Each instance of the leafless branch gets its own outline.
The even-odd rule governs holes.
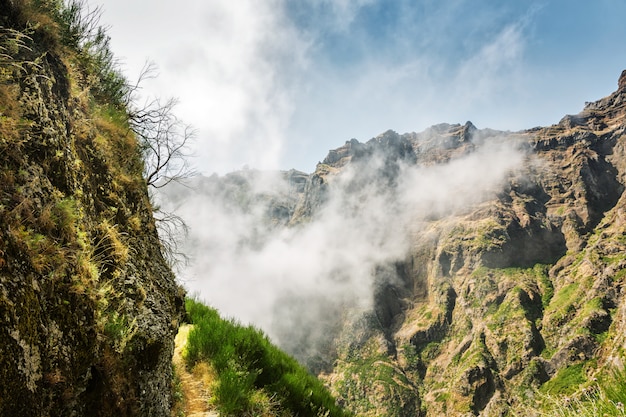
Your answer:
[[[133,84],[127,84],[126,106],[131,107],[133,102],[136,100],[136,94],[141,88],[142,83],[147,80],[152,79],[157,77],[157,69],[156,65],[152,62],[146,61],[143,66],[135,83]],[[133,116],[132,111],[131,113],[131,119]]]
[[[189,148],[195,133],[191,127],[182,123],[172,112],[177,102],[173,98],[163,103],[156,99],[148,103],[142,108],[130,113],[131,127],[139,138],[144,156],[145,170],[144,174],[148,185],[155,188],[161,188],[172,182],[179,182],[196,174],[189,164],[189,159],[191,155]]]
[[[173,113],[177,102],[174,98],[163,102],[155,98],[139,108],[132,108],[132,103],[128,106],[130,127],[138,137],[144,160],[144,175],[147,184],[154,189],[159,189],[173,182],[180,182],[195,175],[194,171],[189,164],[190,152],[189,148],[195,133],[191,127],[181,122]],[[181,249],[182,243],[187,238],[188,228],[183,219],[174,213],[163,211],[155,207],[154,214],[164,256],[172,268],[177,268],[188,263],[188,258]],[[140,77],[136,84],[130,88],[131,96],[138,90],[141,81],[153,76],[155,67],[148,63],[142,71]]]
[[[169,213],[159,210],[155,211],[155,219],[162,247],[164,257],[172,268],[179,268],[188,264],[189,258],[183,251],[181,247],[188,235],[189,229],[187,225],[181,217],[173,213]]]

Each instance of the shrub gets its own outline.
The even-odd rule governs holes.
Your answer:
[[[251,398],[254,390],[254,379],[255,375],[244,371],[237,371],[235,367],[230,367],[222,370],[219,376],[219,381],[214,394],[219,398],[218,407],[222,415],[230,416],[231,415],[240,415],[250,409]]]
[[[544,384],[542,388],[543,391],[552,394],[568,394],[574,392],[582,384],[586,381],[583,370],[583,363],[579,363],[562,369],[558,371],[554,378]]]
[[[55,14],[61,29],[61,40],[63,44],[77,51],[78,62],[91,80],[89,86],[95,99],[102,103],[108,103],[122,108],[127,104],[130,91],[129,84],[119,69],[119,65],[110,48],[110,39],[104,27],[99,24],[102,9],[98,8],[90,10],[84,0],[71,0],[58,6]]]

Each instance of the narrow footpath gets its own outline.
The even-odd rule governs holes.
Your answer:
[[[210,393],[209,387],[211,383],[209,370],[201,365],[195,367],[191,372],[187,371],[182,355],[183,349],[186,344],[188,335],[192,326],[188,324],[184,324],[180,328],[175,340],[175,347],[173,359],[175,369],[181,384],[181,389],[183,396],[183,409],[185,417],[219,417],[219,414],[209,405]],[[179,417],[174,415],[173,417]]]

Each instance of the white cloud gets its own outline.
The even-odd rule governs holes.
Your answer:
[[[287,186],[276,177],[266,175],[262,180],[251,184],[252,199],[238,191],[215,188],[210,192],[194,192],[185,202],[178,199],[179,211],[191,228],[191,239],[188,248],[193,259],[191,266],[181,275],[186,286],[225,314],[259,326],[279,343],[293,352],[309,343],[309,350],[316,348],[310,334],[330,335],[327,331],[320,331],[320,327],[331,326],[346,306],[361,311],[372,307],[376,268],[405,259],[408,252],[411,233],[417,232],[426,219],[462,212],[495,196],[511,172],[521,165],[524,155],[513,143],[491,138],[483,143],[477,139],[475,151],[442,164],[431,166],[416,166],[400,162],[390,165],[383,152],[370,159],[352,163],[338,176],[331,178],[327,202],[312,218],[295,227],[272,229],[264,218],[267,207],[263,195],[284,193]],[[397,181],[389,183],[390,166],[398,172]],[[306,332],[296,337],[304,326]]]
[[[546,2],[511,3],[495,8],[486,3],[461,0],[384,3],[380,0],[308,0],[296,3],[283,0],[198,1],[182,0],[174,6],[159,2],[108,0],[104,6],[103,23],[110,25],[114,50],[126,63],[131,79],[147,59],[157,62],[161,77],[145,85],[146,94],[180,97],[179,116],[198,129],[198,164],[203,172],[227,172],[242,166],[311,169],[327,150],[352,137],[364,140],[390,128],[402,132],[419,131],[434,123],[473,121],[477,126],[515,130],[558,121],[565,112],[577,112],[586,100],[596,99],[614,89],[616,75],[602,81],[590,74],[619,74],[624,64],[619,63],[621,44],[610,44],[624,30],[607,7],[588,6],[567,10],[567,24],[553,26],[553,15],[563,10]],[[574,29],[585,21],[585,14],[608,25],[586,33],[579,50],[570,44],[580,42]],[[559,50],[577,50],[566,64]],[[600,56],[607,65],[593,67]],[[570,30],[557,39],[556,30]]]
[[[363,61],[355,68],[341,71],[323,70],[313,76],[309,81],[312,85],[304,95],[296,95],[296,105],[301,110],[293,120],[291,131],[301,133],[315,152],[321,158],[331,146],[324,147],[316,145],[319,138],[333,138],[333,143],[338,144],[353,137],[364,141],[389,128],[402,132],[418,131],[441,122],[464,122],[470,120],[480,127],[490,127],[504,129],[522,129],[525,115],[520,114],[517,107],[527,95],[525,88],[528,82],[524,64],[526,41],[522,25],[513,24],[495,33],[474,53],[456,62],[456,66],[451,68],[445,67],[437,56],[416,53],[413,57],[407,50],[407,57],[398,63],[389,62],[374,55]]]
[[[143,91],[149,94],[178,97],[180,102],[176,113],[198,130],[197,145],[198,163],[200,170],[224,172],[240,168],[245,164],[261,168],[276,168],[286,140],[286,126],[293,111],[291,95],[300,73],[306,65],[307,41],[284,15],[282,2],[277,0],[253,1],[255,0],[201,2],[185,0],[171,6],[150,5],[111,1],[106,6],[104,20],[112,19],[116,22],[112,27],[113,47],[126,63],[131,77],[138,72],[146,58],[154,61],[159,69],[159,77],[146,82]],[[134,33],[141,33],[141,38],[134,37],[141,47],[127,41]],[[128,20],[113,18],[123,14]]]
[[[514,24],[506,27],[499,32],[475,54],[461,64],[455,73],[453,79],[445,90],[450,101],[448,105],[456,105],[458,110],[467,114],[481,114],[477,109],[488,108],[489,110],[498,108],[500,103],[508,106],[510,97],[519,97],[521,92],[520,88],[525,84],[523,78],[525,66],[524,61],[525,40],[522,25]],[[488,126],[505,128],[504,126]]]
[[[309,3],[321,9],[329,9],[329,13],[325,13],[323,16],[330,17],[326,23],[331,30],[340,31],[347,31],[350,25],[351,25],[360,9],[365,6],[371,5],[376,3],[376,0],[309,0]]]
[[[106,0],[102,22],[111,25],[113,51],[126,63],[128,77],[134,77],[147,59],[156,62],[161,76],[144,84],[144,94],[180,98],[177,114],[197,129],[197,164],[200,171],[224,173],[243,167],[311,170],[327,151],[353,136],[363,141],[389,128],[402,132],[418,131],[436,123],[473,121],[477,126],[514,130],[558,121],[565,107],[577,112],[585,100],[596,99],[583,84],[602,85],[602,95],[610,92],[622,67],[623,43],[610,43],[625,29],[617,18],[608,32],[600,26],[583,34],[589,47],[566,59],[549,60],[548,31],[533,36],[535,20],[544,11],[555,10],[558,15],[543,16],[551,29],[555,18],[579,28],[586,18],[562,19],[563,9],[547,2],[545,9],[513,2],[495,7],[469,0],[394,2],[398,12],[386,23],[373,17],[366,25],[359,19],[384,2],[380,0],[307,0],[301,3],[284,0],[180,0],[175,4],[162,2]],[[186,285],[225,313],[261,326],[277,338],[297,326],[312,331],[311,320],[335,314],[338,304],[371,302],[372,269],[379,264],[403,258],[407,246],[407,232],[429,216],[442,215],[489,198],[510,170],[519,164],[523,155],[506,145],[494,143],[483,146],[470,156],[428,169],[403,167],[401,181],[394,193],[372,181],[346,197],[345,188],[362,172],[346,172],[326,208],[312,222],[279,233],[262,226],[263,208],[253,203],[245,212],[225,203],[221,197],[193,195],[179,210],[193,229],[189,247],[195,263],[184,274]],[[284,191],[281,183],[267,177],[254,188],[263,193]],[[588,77],[615,69],[615,74],[606,85]],[[312,15],[290,15],[288,10],[305,4]],[[574,42],[575,30],[557,42]],[[595,16],[596,22],[608,22],[606,11]],[[292,307],[303,307],[286,322]],[[586,10],[602,10],[591,3]]]

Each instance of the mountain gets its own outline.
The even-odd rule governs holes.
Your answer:
[[[159,417],[187,415],[255,415],[348,416],[319,379],[277,347],[259,329],[221,318],[215,310],[186,297],[171,268],[179,258],[176,237],[186,229],[176,216],[157,208],[155,189],[186,171],[174,162],[189,136],[177,130],[179,120],[170,112],[173,102],[138,105],[134,94],[138,87],[124,78],[111,51],[106,31],[98,25],[98,10],[89,10],[83,1],[0,1],[0,416],[150,416]],[[285,227],[298,199],[286,192],[283,204],[272,205],[267,222],[270,228]],[[246,179],[230,175],[219,189],[242,208],[255,206],[241,189]],[[282,176],[302,190],[307,175],[293,172]]]
[[[616,366],[623,366],[624,326],[623,270],[626,263],[624,256],[624,208],[625,72],[620,79],[619,90],[607,98],[588,104],[580,114],[563,118],[557,125],[514,133],[478,131],[471,126],[440,126],[434,129],[439,146],[436,153],[422,151],[422,137],[384,134],[366,147],[373,147],[393,141],[420,163],[439,163],[458,152],[473,152],[474,136],[491,136],[520,141],[528,150],[525,163],[493,197],[461,213],[429,220],[412,239],[412,247],[404,260],[394,265],[402,279],[388,286],[376,301],[375,311],[381,325],[360,345],[356,361],[352,353],[339,355],[338,365],[328,377],[340,397],[357,404],[354,408],[363,414],[380,409],[358,391],[378,379],[383,366],[393,370],[380,401],[398,407],[394,415],[406,415],[405,401],[419,389],[421,402],[428,415],[501,415],[513,409],[529,407],[524,400],[531,387],[548,386],[570,370],[577,373],[576,384],[582,384]],[[327,156],[325,162],[335,168],[358,155],[350,143]],[[384,358],[379,372],[362,367],[376,357]],[[397,159],[406,157],[402,152],[394,151]],[[367,345],[377,339],[375,351]],[[348,380],[357,386],[346,390]],[[314,175],[324,177],[320,168]]]
[[[297,172],[271,173],[249,170],[218,177],[196,179],[194,197],[179,195],[180,208],[202,206],[205,213],[222,206],[214,224],[232,218],[251,227],[224,235],[215,227],[194,236],[191,219],[193,246],[208,259],[218,252],[225,263],[232,247],[235,263],[256,265],[255,257],[272,259],[291,268],[253,267],[242,273],[259,276],[260,287],[237,271],[218,270],[229,279],[236,277],[255,291],[270,287],[283,292],[272,300],[272,309],[267,309],[269,334],[325,380],[342,403],[357,415],[388,416],[427,415],[532,415],[534,409],[545,410],[551,396],[575,395],[624,365],[626,306],[623,291],[626,262],[625,186],[626,182],[626,71],[620,76],[616,93],[586,105],[579,114],[565,116],[558,124],[516,132],[477,129],[473,124],[440,124],[421,132],[400,135],[390,130],[363,144],[354,139],[331,151],[311,175]],[[210,277],[215,264],[207,262],[200,269]],[[233,246],[224,246],[225,236],[232,236]],[[271,277],[287,274],[286,282]],[[297,248],[305,248],[306,255],[297,255]]]

